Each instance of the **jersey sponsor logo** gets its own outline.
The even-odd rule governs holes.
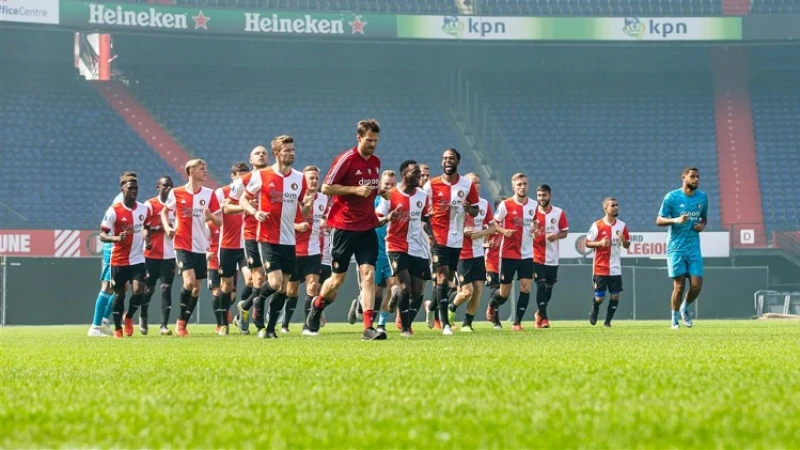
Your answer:
[[[361,186],[367,186],[375,188],[377,188],[379,184],[379,180],[375,178],[364,178],[360,179],[358,184]]]

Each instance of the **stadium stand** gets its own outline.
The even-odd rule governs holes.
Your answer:
[[[601,202],[605,196],[615,196],[621,203],[621,215],[636,231],[654,231],[658,208],[665,193],[680,186],[680,173],[686,164],[697,164],[702,174],[701,188],[708,193],[711,205],[719,205],[712,86],[708,74],[638,76],[634,74],[582,75],[559,75],[473,75],[481,96],[504,129],[511,152],[498,155],[498,164],[503,167],[519,168],[529,174],[532,185],[547,183],[553,188],[554,203],[563,206],[571,219],[573,231],[587,230],[592,222],[602,215]],[[708,230],[720,230],[719,210],[711,207]]]
[[[154,196],[157,176],[164,174],[178,177],[125,123],[86,81],[77,79],[74,70],[67,65],[39,64],[24,62],[9,63],[6,59],[0,72],[0,141],[2,148],[0,175],[0,228],[15,228],[98,229],[103,212],[118,192],[118,177],[122,170],[135,170],[140,176],[140,200]]]
[[[758,166],[765,222],[768,231],[797,230],[800,225],[800,181],[797,171],[800,166],[800,110],[800,87],[798,83],[800,72],[763,72],[753,76],[751,83],[751,94]]]
[[[751,13],[754,14],[777,14],[796,13],[800,13],[800,2],[793,0],[752,0]]]
[[[185,147],[195,154],[206,158],[212,171],[221,183],[229,179],[228,170],[235,161],[246,160],[251,148],[260,143],[268,145],[271,138],[285,133],[296,137],[298,170],[307,164],[315,164],[326,170],[338,152],[355,145],[355,128],[358,120],[375,116],[382,124],[381,142],[378,149],[383,168],[397,170],[403,160],[411,158],[438,165],[443,148],[459,146],[458,138],[450,124],[432,78],[418,73],[369,73],[353,71],[328,71],[322,75],[314,71],[240,70],[234,73],[208,67],[171,70],[169,77],[164,77],[158,67],[136,69],[140,81],[133,89],[137,97]]]

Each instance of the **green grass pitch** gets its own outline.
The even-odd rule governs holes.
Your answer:
[[[800,448],[800,322],[698,321],[694,329],[671,330],[666,322],[616,322],[614,328],[590,327],[587,323],[555,321],[551,330],[495,331],[482,321],[474,333],[445,337],[416,324],[416,337],[404,341],[394,329],[386,342],[361,342],[359,326],[328,325],[317,338],[301,337],[297,331],[271,342],[233,334],[226,338],[215,336],[211,326],[190,326],[190,338],[133,335],[123,340],[86,338],[87,327],[8,328],[0,330],[0,421],[2,448],[612,448]]]

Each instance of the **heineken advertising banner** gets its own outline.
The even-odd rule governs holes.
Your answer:
[[[741,17],[694,18],[640,18],[636,17],[602,18],[580,17],[576,18],[556,17],[432,16],[397,16],[397,33],[399,38],[490,40],[513,40],[632,41],[688,41],[741,40]]]
[[[217,9],[193,7],[178,7],[161,5],[100,3],[63,0],[61,4],[61,25],[83,28],[115,28],[146,31],[159,30],[181,33],[244,35],[283,35],[332,36],[348,38],[396,38],[396,18],[392,15],[372,15],[260,11],[244,9]]]

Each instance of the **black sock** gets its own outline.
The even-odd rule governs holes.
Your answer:
[[[219,295],[213,295],[212,298],[212,306],[214,313],[217,327],[220,327],[222,325],[221,316],[221,300]]]
[[[420,294],[416,296],[412,296],[410,303],[409,310],[409,326],[411,326],[416,318],[420,308],[421,308],[424,300],[424,294]]]
[[[409,294],[401,292],[399,298],[397,307],[399,311],[401,320],[401,325],[402,331],[408,331],[410,324],[410,301]]]
[[[298,296],[294,296],[292,297],[288,297],[286,302],[285,309],[284,317],[282,325],[283,328],[288,328],[291,321],[293,315],[296,309],[298,301]]]
[[[182,321],[188,321],[187,317],[187,313],[191,299],[191,290],[187,290],[183,287],[180,292],[180,309],[178,318]]]
[[[455,298],[457,294],[457,290],[454,288],[450,288],[447,295],[448,303],[451,304],[453,303]]]
[[[275,327],[282,311],[287,298],[286,293],[276,292],[269,298],[269,313],[268,322],[266,327],[268,332],[275,332]]]
[[[540,317],[543,319],[547,319],[547,289],[544,283],[538,283],[536,293],[536,300]]]
[[[186,315],[186,321],[188,322],[190,319],[193,313],[196,308],[199,301],[199,297],[191,296],[190,299],[187,310]]]
[[[496,301],[496,294],[499,290],[499,286],[490,286],[489,289],[489,296],[490,306],[492,306],[496,308],[498,305]]]
[[[442,327],[449,325],[448,314],[448,302],[447,295],[448,287],[446,284],[444,285],[437,286],[436,294],[434,298],[438,297],[439,307],[439,320],[441,321]]]
[[[475,316],[468,313],[466,313],[465,318],[463,322],[463,326],[472,326],[473,322]]]
[[[248,297],[243,296],[244,300],[242,304],[242,309],[249,311],[254,303],[255,300],[260,297],[261,288],[257,287],[255,288],[251,288],[251,293]]]
[[[140,310],[140,317],[146,320],[148,319],[149,308],[149,304],[153,296],[155,291],[153,290],[146,289],[142,299],[142,302]]]
[[[113,299],[112,310],[112,314],[115,327],[115,331],[116,330],[122,329],[122,320],[124,312],[124,295],[115,294]]]
[[[253,320],[257,328],[258,329],[265,328],[266,312],[266,307],[268,299],[277,291],[271,288],[267,281],[265,282],[260,289],[260,295],[254,302]]]
[[[546,294],[546,301],[549,305],[550,300],[551,301],[553,289],[553,285],[548,285],[546,289],[547,293]]]
[[[503,298],[501,294],[499,289],[495,289],[490,298],[490,304],[496,308],[498,308],[507,301],[507,297]]]
[[[457,310],[457,306],[452,300],[449,302],[448,309],[451,312],[456,312]]]
[[[228,314],[229,310],[235,299],[235,291],[232,292],[227,294],[223,294],[221,301],[221,307],[222,311],[221,320],[223,326],[229,326],[228,318]]]
[[[143,294],[133,294],[130,300],[130,304],[126,316],[128,318],[132,318],[135,313],[139,308],[142,302]]]
[[[254,290],[252,286],[246,286],[242,293],[241,297],[244,301],[250,298]]]
[[[172,285],[162,284],[161,287],[162,300],[161,307],[161,327],[166,328],[168,323],[171,312],[172,296]]]
[[[519,325],[523,319],[529,303],[530,295],[529,293],[524,293],[520,292],[518,297],[517,306],[514,324]]]
[[[600,306],[602,303],[602,299],[599,303],[595,297],[593,297],[592,300],[592,307],[593,313],[597,314],[599,311]]]
[[[313,301],[315,296],[309,295],[307,294],[305,299],[304,302],[304,318],[307,318],[311,309],[311,305]],[[304,319],[304,330],[306,327],[306,323]]]
[[[607,313],[605,321],[605,323],[610,324],[611,321],[616,311],[618,306],[619,300],[610,300],[609,304],[607,308]]]

